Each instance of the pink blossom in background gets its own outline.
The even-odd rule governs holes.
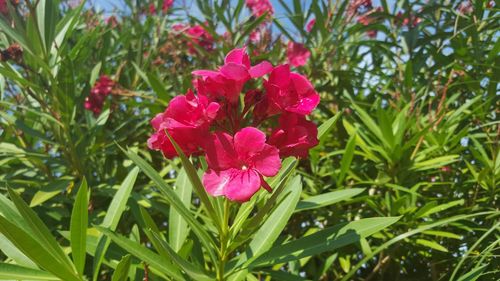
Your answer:
[[[372,1],[370,0],[351,0],[347,8],[347,14],[350,18],[358,14],[363,14],[373,9]]]
[[[246,4],[248,8],[252,11],[253,16],[259,17],[265,13],[267,12],[269,16],[274,14],[274,10],[272,5],[269,0],[246,0]]]
[[[288,65],[281,65],[274,68],[270,75],[269,80],[264,82],[264,86],[266,90],[266,94],[269,101],[269,109],[270,114],[276,114],[285,111],[305,115],[310,114],[316,107],[319,103],[320,97],[308,79],[297,73],[291,72]]]
[[[195,44],[199,46],[208,51],[212,51],[213,49],[213,42],[214,42],[213,38],[209,32],[201,25],[198,24],[193,26],[186,29],[185,31],[186,35],[192,40],[188,43],[189,54],[197,54],[197,51],[193,44]]]
[[[209,134],[209,128],[211,123],[215,118],[220,107],[218,103],[208,101],[206,97],[202,96],[195,96],[193,92],[189,90],[186,94],[178,96],[171,100],[164,113],[159,113],[156,117],[152,119],[151,124],[156,131],[148,140],[148,148],[156,150],[161,150],[167,159],[177,156],[175,149],[165,133],[165,129],[180,147],[187,156],[199,153],[201,145]]]
[[[207,163],[209,168],[205,173],[203,177],[203,183],[207,192],[213,196],[225,196],[231,200],[241,202],[246,202],[262,187],[271,192],[271,188],[265,181],[263,176],[269,177],[277,174],[281,166],[281,162],[278,149],[266,143],[266,135],[261,131],[253,127],[247,127],[237,132],[233,137],[227,133],[215,132],[205,146]]]
[[[318,141],[317,137],[318,131],[316,126],[313,122],[306,120],[305,116],[293,113],[283,113],[279,119],[279,127],[274,130],[271,135],[268,143],[275,146],[279,149],[281,157],[296,156],[294,157],[306,158],[308,154],[309,149],[317,145]]]
[[[148,8],[150,16],[151,15],[156,14],[156,8],[154,3],[151,3]]]
[[[90,92],[90,94],[87,98],[86,96],[84,104],[85,109],[92,111],[96,115],[100,114],[106,98],[110,93],[111,95],[114,85],[115,87],[115,82],[105,75],[102,75],[96,82]]]
[[[377,22],[377,16],[373,13],[378,13],[383,11],[383,7],[379,7],[377,8],[372,10],[360,16],[359,16],[357,20],[359,24],[361,24],[365,26],[369,26]],[[373,29],[374,30],[370,30],[366,31],[366,34],[371,38],[375,38],[377,34],[377,30]]]
[[[469,14],[473,12],[473,5],[471,1],[469,0],[461,2],[457,8],[457,9],[459,13],[464,15]]]
[[[7,0],[0,0],[0,13],[4,14],[4,15],[8,14],[9,10],[8,11]]]
[[[292,66],[297,67],[302,66],[306,64],[311,54],[310,52],[303,44],[297,43],[290,41],[287,46],[287,55],[288,61]]]
[[[313,28],[315,24],[316,20],[316,18],[315,20],[314,18],[310,20],[306,26],[306,30],[307,32],[311,32],[311,31]]]
[[[167,13],[169,9],[173,6],[174,0],[164,0],[162,4],[162,11],[163,13]]]

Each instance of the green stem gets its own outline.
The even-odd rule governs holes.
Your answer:
[[[228,256],[227,254],[229,233],[229,219],[230,207],[230,203],[228,199],[224,199],[224,207],[223,220],[221,224],[220,243],[219,258],[219,262],[217,270],[217,281],[225,281],[224,274],[225,273],[224,269]]]

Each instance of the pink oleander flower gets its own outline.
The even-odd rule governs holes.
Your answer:
[[[255,127],[246,127],[236,133],[233,137],[226,133],[222,132],[215,132],[206,145],[206,157],[209,169],[205,173],[203,177],[203,183],[207,192],[213,196],[225,196],[231,200],[241,202],[246,202],[262,187],[271,192],[271,188],[266,182],[263,177],[270,177],[277,174],[281,166],[281,162],[278,149],[266,143],[266,135]]]
[[[148,148],[162,151],[165,157],[171,158],[177,155],[168,135],[177,143],[186,155],[204,155],[208,166],[203,178],[203,184],[208,193],[214,196],[224,196],[233,201],[242,202],[248,201],[262,187],[271,192],[271,188],[263,178],[277,175],[281,165],[280,157],[294,156],[302,158],[307,157],[308,150],[318,143],[316,126],[305,118],[317,106],[320,97],[311,84],[304,76],[290,71],[289,65],[272,66],[269,62],[265,61],[253,66],[245,48],[231,50],[226,56],[223,65],[216,70],[195,70],[192,82],[197,94],[189,90],[185,96],[179,96],[171,100],[165,112],[158,114],[151,122],[155,131],[148,140]],[[260,77],[270,74],[267,80]],[[243,102],[240,107],[240,102],[243,97]]]
[[[192,72],[195,75],[203,78],[197,82],[197,91],[202,95],[206,95],[216,100],[223,98],[232,103],[238,102],[238,97],[241,92],[244,85],[250,79],[260,77],[272,71],[273,67],[269,62],[264,61],[254,66],[251,66],[249,57],[244,47],[239,49],[235,49],[228,53],[225,58],[224,65],[220,67],[218,71],[206,70],[196,70]]]
[[[470,0],[466,0],[466,1],[461,2],[457,8],[458,12],[463,15],[469,14],[473,12],[473,5],[471,1]]]
[[[150,16],[151,15],[156,14],[156,8],[154,3],[151,3],[148,8]]]
[[[256,44],[260,42],[262,38],[261,30],[257,29],[253,31],[252,31],[249,36],[249,40],[254,44]]]
[[[269,115],[280,113],[284,111],[305,115],[310,114],[316,107],[319,103],[320,97],[310,82],[303,76],[297,73],[291,72],[289,65],[281,65],[274,68],[270,75],[268,80],[263,83],[266,90],[266,96],[268,100],[268,109],[267,111]]]
[[[372,2],[371,0],[351,0],[349,3],[347,10],[347,15],[349,18],[354,16],[358,14],[363,14],[372,9],[373,9]]]
[[[191,42],[188,42],[188,50],[190,54],[197,54],[197,51],[193,44],[195,44],[199,46],[208,51],[212,51],[213,49],[213,45],[214,41],[213,38],[209,32],[201,25],[198,24],[193,26],[186,29],[185,32],[187,36],[191,39]]]
[[[289,63],[293,66],[296,67],[302,66],[306,64],[311,54],[310,52],[303,44],[297,43],[290,41],[287,46],[287,55]]]
[[[377,8],[372,10],[363,14],[364,15],[359,16],[357,20],[358,22],[359,23],[365,26],[369,26],[377,22],[378,20],[377,16],[374,14],[383,11],[383,7],[379,7]],[[371,38],[375,38],[377,34],[377,30],[369,30],[365,33]]]
[[[268,143],[275,146],[279,149],[281,157],[296,156],[294,157],[306,158],[310,149],[318,144],[317,136],[318,132],[316,125],[313,122],[306,120],[305,116],[293,113],[283,113],[279,119],[279,127],[273,131],[269,139]]]
[[[162,11],[163,13],[167,13],[169,9],[173,6],[174,0],[164,0],[162,4]]]
[[[311,31],[313,28],[315,24],[316,20],[315,18],[314,18],[310,20],[306,26],[306,30],[307,32],[311,32]]]
[[[96,115],[100,114],[106,98],[110,94],[111,94],[113,89],[116,83],[106,75],[101,75],[94,85],[90,92],[89,96],[85,98],[85,102],[84,105],[85,109],[92,111]]]
[[[156,131],[148,140],[148,148],[155,150],[161,150],[166,158],[172,158],[178,155],[165,132],[165,129],[180,147],[186,155],[201,154],[201,147],[205,140],[209,135],[209,129],[212,122],[215,118],[220,107],[219,103],[209,102],[207,98],[203,96],[196,96],[190,89],[186,94],[178,96],[172,99],[164,112],[157,115],[152,119],[151,124]]]
[[[272,5],[269,0],[246,0],[246,3],[247,7],[251,10],[253,15],[257,17],[259,17],[265,13],[267,12],[269,16],[274,14],[274,10]]]
[[[0,0],[0,13],[5,15],[9,12],[7,4],[7,0]]]

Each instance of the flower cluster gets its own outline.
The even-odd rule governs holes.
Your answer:
[[[111,94],[115,86],[115,82],[106,75],[102,75],[95,84],[91,90],[89,96],[85,98],[85,102],[84,105],[85,109],[92,111],[96,115],[100,114],[106,98],[110,94]]]
[[[290,41],[287,46],[287,55],[289,63],[293,66],[296,67],[302,66],[306,64],[311,54],[310,52],[303,44],[297,43]]]
[[[208,193],[214,196],[225,196],[232,201],[243,202],[247,201],[261,188],[272,191],[264,178],[276,175],[281,167],[281,158],[290,156],[306,158],[310,149],[318,144],[316,124],[305,118],[317,107],[320,99],[319,95],[306,77],[291,71],[287,64],[275,66],[266,61],[252,66],[250,59],[244,48],[231,50],[227,55],[224,64],[216,70],[197,70],[193,72],[195,93],[190,90],[185,94],[174,98],[163,113],[158,114],[151,122],[155,132],[148,140],[148,146],[152,149],[162,151],[166,157],[171,158],[177,155],[169,136],[175,141],[186,155],[204,155],[208,164],[208,168],[203,177],[203,183]]]
[[[163,0],[162,7],[162,13],[166,14],[168,11],[173,5],[174,0]],[[157,13],[155,4],[153,3],[151,3],[149,7],[149,13],[151,14],[155,14]]]
[[[259,17],[263,15],[263,14],[267,12],[269,17],[270,16],[274,14],[274,10],[272,5],[269,0],[246,0],[246,6],[251,10],[253,15],[257,17]]]
[[[8,15],[9,11],[8,6],[8,0],[0,0],[0,14],[7,15]],[[15,6],[19,4],[19,0],[10,0],[11,5]]]
[[[185,34],[190,40],[186,43],[188,47],[188,51],[192,56],[198,53],[195,46],[196,45],[208,51],[213,51],[214,40],[212,36],[206,29],[204,26],[198,24],[191,26],[180,23],[173,25],[173,30],[177,32]]]

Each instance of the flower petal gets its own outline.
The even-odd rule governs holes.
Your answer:
[[[231,63],[240,64],[244,65],[247,68],[251,67],[250,66],[250,60],[248,55],[246,52],[246,48],[236,48],[231,51],[226,55],[225,60],[225,64]]]
[[[231,63],[227,63],[229,64],[226,64],[220,68],[220,72],[227,78],[238,81],[245,81],[249,79],[250,77],[248,71],[248,69],[244,66],[240,64]]]
[[[281,162],[279,154],[279,150],[274,146],[265,144],[259,153],[252,156],[250,160],[252,164],[252,167],[256,170],[261,174],[267,177],[275,176],[279,171],[281,167]]]
[[[224,192],[226,197],[231,200],[241,202],[246,202],[259,190],[261,185],[261,181],[260,177],[258,173],[252,169],[246,170],[233,170],[232,175],[225,188]]]
[[[269,73],[273,70],[273,67],[271,63],[267,61],[264,61],[250,68],[249,73],[252,78],[256,78],[261,77]]]
[[[241,160],[247,159],[249,157],[261,151],[265,144],[266,140],[266,135],[261,131],[256,128],[252,127],[246,127],[237,132],[234,137],[234,148]]]
[[[207,163],[210,169],[219,170],[225,170],[231,168],[239,168],[238,161],[238,156],[234,149],[233,144],[233,137],[223,132],[216,132],[209,137],[202,145],[206,153],[206,157]]]

